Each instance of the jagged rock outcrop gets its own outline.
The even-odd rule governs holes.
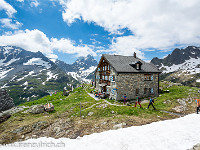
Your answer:
[[[8,113],[0,113],[0,123],[4,122],[5,121],[11,117],[12,116]]]
[[[29,111],[30,113],[35,114],[39,114],[44,112],[44,106],[42,105],[35,105],[33,106],[29,109]]]
[[[200,47],[193,46],[189,46],[183,49],[177,49],[179,48],[174,49],[174,51],[170,54],[164,58],[162,59],[160,59],[156,57],[151,60],[151,64],[152,62],[153,64],[158,66],[159,68],[163,65],[164,66],[172,67],[170,66],[182,64],[186,61],[191,59],[192,58],[196,59],[200,58]]]
[[[200,150],[200,143],[199,143],[194,146],[192,146],[194,147],[188,150]]]
[[[7,110],[13,107],[14,107],[14,103],[12,98],[10,97],[9,96],[7,92],[8,91],[4,89],[0,89],[0,112],[3,111]]]
[[[179,48],[174,49],[172,53],[162,59],[160,59],[156,57],[151,60],[151,64],[152,63],[157,66],[162,73],[159,77],[160,77],[160,80],[170,81],[176,83],[180,83],[184,85],[200,87],[200,47],[192,46],[188,46],[188,47],[181,49],[177,49]]]

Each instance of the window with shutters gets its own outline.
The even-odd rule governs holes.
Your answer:
[[[105,76],[105,80],[108,80],[108,76]]]
[[[144,74],[144,80],[147,81],[152,81],[153,79],[153,75],[149,74]]]
[[[140,64],[137,63],[136,65],[136,69],[139,70],[140,68]]]
[[[153,88],[149,88],[149,93],[151,94],[155,93],[154,92]]]
[[[98,75],[96,75],[96,79],[100,79],[100,76]]]
[[[110,82],[111,81],[115,81],[115,76],[113,75],[109,77]]]
[[[115,76],[113,74],[112,78],[113,76],[113,81],[115,81]]]

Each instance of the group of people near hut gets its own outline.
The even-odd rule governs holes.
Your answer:
[[[150,97],[149,100],[149,104],[147,108],[148,108],[148,110],[151,105],[154,109],[155,111],[156,109],[154,106],[154,99]],[[197,105],[197,110],[196,108],[197,114],[198,114],[200,110],[200,99],[195,98],[195,101]],[[141,100],[137,95],[136,100],[134,108],[135,107],[138,105],[136,104],[140,105],[140,109],[142,107],[140,103],[141,101]],[[127,96],[125,93],[123,96],[124,100],[124,104],[126,104],[127,100]]]
[[[156,109],[154,106],[154,102],[153,98],[150,97],[149,100],[149,104],[147,108],[148,108],[148,110],[151,105],[154,109],[155,111]],[[137,95],[136,100],[134,108],[135,107],[138,105],[136,104],[140,105],[140,109],[142,107],[140,103],[141,101],[141,100]],[[124,104],[126,104],[127,99],[127,95],[125,93],[123,96],[124,100]]]

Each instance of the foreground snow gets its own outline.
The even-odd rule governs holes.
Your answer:
[[[180,118],[176,119],[157,122],[146,125],[140,126],[135,126],[127,128],[117,130],[113,130],[100,133],[97,133],[80,138],[76,139],[72,139],[62,138],[58,139],[48,138],[30,139],[26,141],[19,143],[15,143],[15,149],[25,150],[27,149],[49,149],[81,150],[135,150],[183,150],[187,149],[192,148],[194,144],[200,143],[200,136],[199,132],[200,122],[200,114],[193,114]],[[10,150],[14,148],[10,146],[11,147],[3,147],[4,150]],[[61,144],[60,147],[55,148],[53,144]],[[37,146],[42,143],[43,147],[38,148]],[[27,143],[32,143],[32,147]],[[17,148],[20,144],[22,145]]]

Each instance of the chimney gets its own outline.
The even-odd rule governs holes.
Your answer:
[[[134,51],[134,58],[136,58],[136,53]]]

